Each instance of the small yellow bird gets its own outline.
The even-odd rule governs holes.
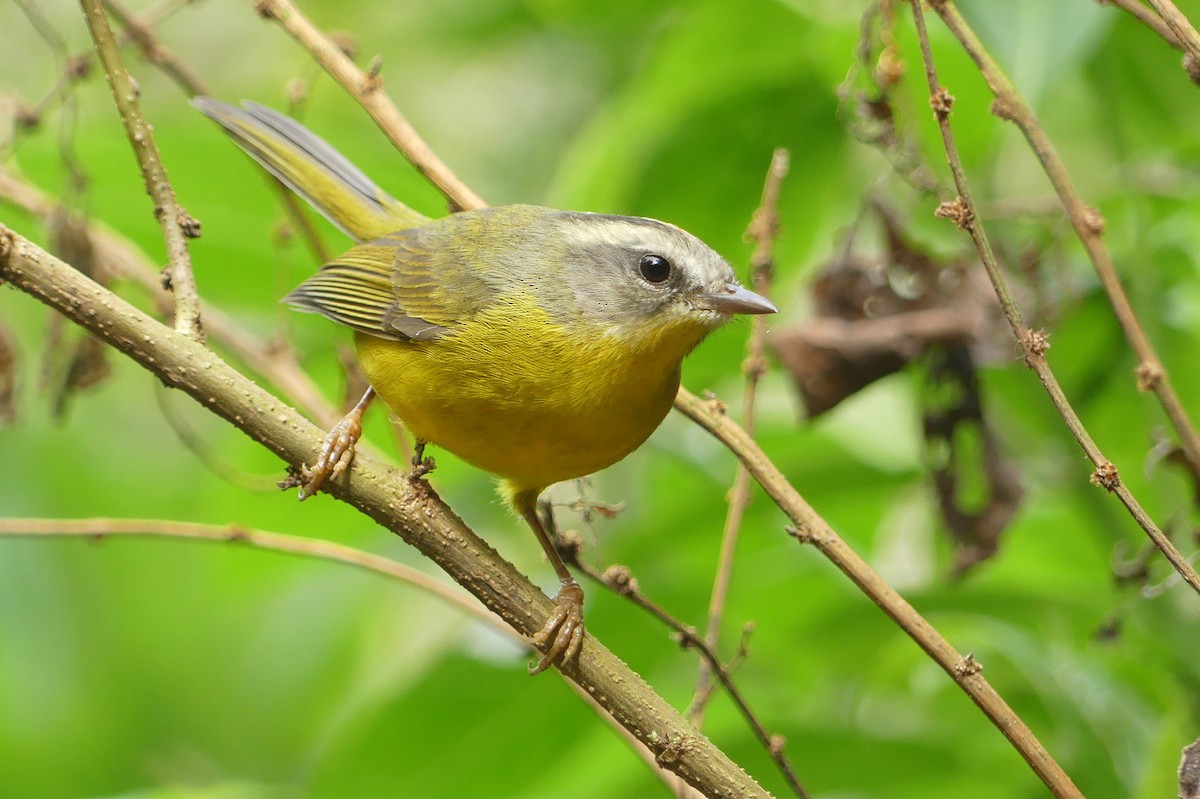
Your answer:
[[[491,207],[430,220],[385,193],[331,146],[291,118],[249,101],[238,107],[201,96],[193,105],[220,125],[242,149],[359,243],[293,290],[285,300],[302,311],[319,313],[354,330],[358,361],[372,388],[421,443],[430,442],[501,478],[501,492],[534,531],[562,582],[553,615],[532,641],[543,654],[531,673],[574,659],[581,645],[583,592],[567,570],[537,515],[536,497],[550,484],[587,475],[617,462],[641,445],[666,416],[679,386],[681,361],[710,332],[737,314],[775,313],[773,303],[739,285],[729,264],[696,237],[672,225],[645,218],[562,211],[528,205]],[[301,495],[314,493],[326,477],[336,477],[349,463],[371,391],[329,437]]]

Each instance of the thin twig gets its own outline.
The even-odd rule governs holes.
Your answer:
[[[1200,61],[1200,34],[1187,18],[1171,0],[1148,0],[1163,21],[1177,38],[1185,51],[1195,62]]]
[[[148,125],[145,120],[139,98],[140,91],[121,59],[121,53],[99,0],[80,0],[101,63],[127,136],[137,158],[146,190],[155,203],[155,215],[167,245],[167,279],[175,297],[175,330],[203,342],[204,332],[200,326],[200,304],[190,258],[187,251],[187,237],[199,235],[199,225],[177,202]]]
[[[1056,796],[1082,799],[1082,795],[1024,722],[1007,704],[981,674],[982,667],[970,654],[963,656],[834,531],[832,527],[810,506],[744,430],[725,415],[723,406],[718,400],[703,400],[681,389],[674,406],[709,432],[735,454],[772,499],[789,518],[794,526],[792,533],[800,542],[811,544],[848,577],[950,676],[1003,734]]]
[[[141,112],[138,87],[124,66],[117,43],[100,0],[80,0],[86,19],[117,108],[136,156],[147,190],[155,204],[155,215],[161,227],[167,250],[168,264],[166,275],[175,298],[175,329],[196,340],[203,340],[198,299],[186,238],[199,235],[199,224],[179,206],[151,134],[151,130]]]
[[[125,34],[148,61],[157,67],[189,97],[212,94],[208,87],[153,34],[153,24],[134,15],[117,0],[102,0],[125,30]],[[263,167],[255,164],[274,191],[291,224],[299,233],[317,263],[324,264],[330,260],[330,254],[298,197]]]
[[[252,473],[224,456],[222,443],[203,433],[194,426],[189,415],[180,407],[184,403],[176,394],[160,383],[156,383],[153,390],[159,411],[163,419],[171,429],[179,443],[194,456],[203,468],[230,485],[240,489],[266,494],[280,491],[278,470],[268,473]],[[187,402],[187,410],[192,411],[191,403]],[[179,398],[179,404],[174,403]]]
[[[1110,4],[1121,8],[1150,28],[1167,42],[1173,48],[1182,50],[1183,46],[1180,40],[1162,18],[1140,0],[1096,0],[1101,5]]]
[[[487,203],[456,176],[430,148],[382,90],[383,80],[376,71],[365,72],[357,67],[331,39],[318,29],[288,0],[256,0],[255,7],[260,15],[276,21],[320,63],[322,67],[358,101],[403,155],[458,209],[469,210],[484,207]]]
[[[1200,594],[1200,575],[1159,528],[1120,479],[1117,467],[1103,455],[1068,401],[1045,357],[1049,345],[1047,333],[1027,329],[977,215],[949,122],[953,98],[938,81],[919,0],[911,1],[935,113],[959,198],[940,206],[937,215],[952,219],[971,236],[1018,343],[1023,350],[1025,363],[1035,372],[1070,431],[1095,467],[1091,481],[1115,494],[1141,528],[1193,590]],[[1076,213],[1087,214],[1056,155],[1027,108],[1008,105],[1020,102],[1009,84],[990,61],[949,0],[944,0],[934,6],[975,59],[991,86],[1007,107],[1006,115],[1022,113],[1023,127],[1074,219]],[[1108,293],[1118,313],[1136,329],[1135,348],[1149,348],[1113,270],[1096,229],[1087,234],[1079,233],[1093,256],[1102,282],[1116,284]],[[1169,415],[1178,401],[1168,383],[1165,370],[1158,366],[1157,392],[1166,386],[1172,402],[1163,401]],[[1185,444],[1196,436],[1181,409],[1182,423],[1176,428]],[[1151,349],[1138,372],[1158,360]],[[1085,223],[1098,227],[1096,212],[1092,211],[1093,222]],[[1200,464],[1188,455],[1193,471]]]
[[[164,520],[105,518],[83,519],[0,518],[0,536],[45,538],[82,537],[95,540],[111,537],[149,537],[208,542],[224,543],[343,564],[409,585],[447,603],[523,647],[528,648],[528,643],[511,628],[460,589],[447,584],[417,569],[382,556],[322,539],[315,539],[248,528],[237,525],[220,526]],[[658,766],[653,753],[612,719],[601,706],[576,684],[565,681],[579,696],[595,706],[598,712],[631,746],[671,791],[682,792],[691,799],[703,798],[675,775]]]
[[[731,680],[736,669],[745,661],[749,654],[748,640],[755,627],[754,623],[748,623],[743,626],[742,633],[739,639],[738,647],[733,657],[722,668]],[[711,697],[715,692],[718,683],[710,680],[702,692],[694,694],[691,704],[707,704]],[[782,736],[772,737],[772,740],[780,740],[782,749]],[[692,708],[689,707],[687,716],[691,716]]]
[[[138,17],[114,0],[103,1],[124,29],[118,38],[120,48],[132,42],[147,60],[157,67],[189,96],[210,94],[201,80],[154,36],[155,25],[192,0],[164,0]],[[294,228],[300,232],[300,237],[318,264],[329,263],[330,254],[312,223],[312,218],[306,214],[298,197],[265,169],[259,167],[275,193]],[[46,112],[50,102],[65,94],[66,86],[84,79],[91,73],[91,63],[96,57],[96,50],[92,49],[66,57],[66,67],[52,89],[34,107],[22,109],[27,124],[33,124]]]
[[[127,9],[117,0],[102,0],[103,4],[118,22],[128,33],[133,42],[146,59],[156,66],[174,82],[182,87],[191,95],[206,94],[203,83],[194,73],[154,36],[150,26]]]
[[[762,296],[769,296],[774,260],[774,242],[778,232],[778,201],[781,184],[789,169],[789,152],[782,147],[774,151],[765,179],[760,203],[746,232],[746,238],[755,244],[751,259],[753,289]],[[721,622],[731,580],[740,528],[750,499],[750,475],[739,462],[728,500],[729,504],[724,526],[704,637],[705,644],[715,652],[718,648]],[[754,431],[754,411],[759,380],[766,368],[765,351],[767,320],[765,316],[754,316],[744,365],[745,381],[743,400],[743,427],[752,435]],[[698,729],[702,727],[705,703],[702,697],[710,694],[711,674],[709,660],[701,661],[689,717]]]
[[[333,426],[343,414],[322,395],[321,391],[301,367],[292,350],[284,345],[264,342],[225,313],[201,300],[201,309],[207,333],[246,366],[278,388],[286,397],[323,426]],[[88,229],[96,260],[105,264],[116,279],[128,279],[148,292],[159,306],[168,309],[173,305],[156,274],[156,268],[134,244],[102,226],[91,224]],[[0,198],[47,221],[57,204],[39,189],[0,168]]]
[[[867,593],[889,612],[909,634],[925,647],[926,643],[935,648],[927,650],[981,707],[1038,771],[1069,785],[1070,781],[1028,729],[978,673],[973,664],[960,656],[852,551],[833,534],[838,544],[849,554],[845,558],[826,554],[837,562],[847,562],[851,559],[862,567],[854,566],[847,573],[860,573],[864,568],[881,587]],[[366,77],[348,62],[327,39],[296,14],[294,8],[280,0],[259,0],[257,7],[264,13],[275,17],[284,12],[288,17],[279,21],[324,65],[345,63],[334,76],[356,96]],[[674,404],[715,435],[718,431],[699,416],[686,411],[695,397],[681,387]],[[412,163],[421,160],[421,151],[411,151],[405,138],[388,133],[391,139]],[[443,188],[443,193],[455,204],[463,208],[477,207],[477,203]],[[875,597],[882,592],[891,594],[883,603]],[[775,469],[760,452],[762,462]],[[370,91],[369,96],[377,99],[379,93]],[[779,474],[778,479],[786,486],[786,482]],[[747,463],[753,475],[755,467]],[[746,439],[757,450],[752,439]],[[822,525],[832,533],[822,520]],[[406,121],[403,127],[409,129]]]
[[[76,138],[78,119],[78,102],[71,88],[72,81],[83,77],[89,70],[90,62],[82,62],[72,58],[68,52],[67,43],[47,17],[41,4],[35,0],[15,0],[18,6],[39,35],[54,53],[61,58],[61,76],[52,90],[52,97],[60,102],[63,108],[61,123],[58,128],[57,142],[60,159],[66,170],[67,190],[73,194],[81,194],[88,181],[88,177],[78,156],[76,145]],[[38,121],[37,112],[24,109],[16,114],[14,128],[8,142],[15,143],[17,131],[35,126]]]
[[[866,4],[860,18],[858,43],[854,50],[854,62],[842,83],[837,87],[838,117],[846,131],[858,141],[877,150],[889,163],[896,176],[922,194],[934,194],[938,189],[938,182],[926,163],[916,142],[902,131],[894,108],[896,87],[900,85],[903,72],[894,33],[895,7],[893,0],[873,0]]]
[[[940,0],[930,4],[976,64],[995,97],[991,112],[999,117],[1013,122],[1020,128],[1055,189],[1078,236],[1081,240],[1124,333],[1140,362],[1135,372],[1139,390],[1151,390],[1156,395],[1179,439],[1194,478],[1200,480],[1200,438],[1172,385],[1168,372],[1145,333],[1124,290],[1102,237],[1105,223],[1098,210],[1084,204],[1060,157],[1033,113],[1014,86],[992,58],[951,0]]]
[[[540,500],[539,505],[543,521],[563,560],[575,570],[617,595],[625,598],[673,631],[675,640],[685,649],[694,649],[727,692],[755,736],[779,769],[781,774],[797,796],[805,799],[809,797],[784,751],[783,735],[769,734],[734,681],[732,675],[732,667],[722,664],[716,649],[699,636],[695,628],[681,621],[640,591],[637,580],[626,566],[611,565],[602,573],[580,558],[583,548],[582,538],[576,533],[563,533],[557,528],[551,500]],[[736,660],[744,656],[748,631],[744,629]],[[585,508],[594,509],[601,506],[594,503],[585,503]]]
[[[51,107],[51,103],[65,96],[65,88],[71,83],[82,79],[90,73],[96,54],[94,48],[67,55],[65,68],[49,91],[44,94],[40,100],[22,110],[26,123],[30,125],[36,125]],[[160,2],[147,9],[142,16],[143,25],[153,27],[176,11],[189,4],[193,0],[160,0]],[[118,45],[123,47],[134,39],[130,31],[124,31],[118,38]]]
[[[7,227],[0,225],[0,279],[35,297],[121,351],[169,385],[181,389],[298,469],[313,453],[322,431],[231,368],[210,349],[158,322]],[[324,491],[350,503],[421,551],[522,635],[531,636],[542,628],[554,609],[554,603],[456,517],[423,481],[406,479],[403,474],[359,453],[348,472],[325,485]],[[654,752],[658,763],[676,773],[709,797],[765,797],[770,795],[719,749],[697,732],[664,699],[589,633],[575,662],[560,667],[565,676],[591,694],[605,710]]]
[[[215,525],[166,520],[93,517],[85,519],[0,518],[0,535],[8,537],[85,537],[97,540],[109,537],[156,537],[242,544],[258,549],[341,563],[407,583],[448,603],[479,621],[503,631],[512,631],[465,592],[414,568],[382,556],[330,541],[247,528],[240,525]]]
[[[629,571],[623,567],[611,567],[603,573],[579,559],[577,551],[569,550],[562,553],[565,560],[586,577],[624,597],[671,629],[681,647],[695,650],[708,667],[710,673],[723,687],[764,749],[776,764],[781,774],[796,796],[807,799],[808,795],[784,751],[784,736],[769,733],[735,683],[729,670],[720,660],[716,650],[699,636],[695,628],[682,622],[641,592]]]

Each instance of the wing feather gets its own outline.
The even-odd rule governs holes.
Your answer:
[[[456,323],[474,316],[495,294],[484,279],[476,265],[452,254],[452,249],[438,249],[438,239],[445,235],[442,225],[435,224],[405,231],[356,246],[325,266],[285,297],[284,301],[303,311],[318,313],[338,323],[377,337],[395,340],[430,341],[452,334]],[[437,262],[430,254],[435,252],[441,253]]]

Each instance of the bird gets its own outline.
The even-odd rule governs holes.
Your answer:
[[[572,663],[583,642],[583,591],[563,562],[537,511],[537,499],[548,486],[606,469],[639,447],[664,419],[678,390],[682,360],[710,333],[737,315],[777,313],[774,303],[740,285],[729,262],[695,236],[669,223],[643,217],[561,210],[525,204],[485,207],[430,219],[389,195],[329,144],[293,118],[248,100],[239,107],[210,97],[196,97],[192,105],[217,123],[245,152],[357,243],[293,289],[283,300],[299,310],[318,314],[353,330],[357,359],[371,389],[324,440],[314,466],[305,469],[302,500],[349,467],[365,408],[377,395],[417,440],[418,454],[430,443],[499,478],[501,496],[532,529],[561,582],[552,615],[530,641],[542,653],[530,673]]]

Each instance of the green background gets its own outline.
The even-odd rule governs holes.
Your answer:
[[[555,675],[528,678],[525,654],[490,630],[408,587],[336,565],[230,546],[156,540],[40,541],[0,540],[0,797],[623,797],[668,795],[653,774]],[[839,247],[869,193],[887,196],[929,250],[966,254],[970,242],[889,173],[885,159],[847,134],[836,90],[853,68],[861,2],[442,1],[303,4],[318,26],[353,35],[361,64],[380,53],[386,90],[443,158],[490,203],[525,202],[670,219],[705,239],[745,274],[750,248],[741,240],[774,146],[790,147],[793,167],[782,191],[776,328],[811,316],[805,285]],[[1145,538],[1115,500],[1087,483],[1090,467],[1009,341],[999,339],[981,373],[985,406],[1028,493],[998,555],[960,581],[951,577],[952,548],[940,525],[921,449],[920,369],[886,378],[819,420],[806,424],[787,377],[774,368],[762,382],[759,441],[808,500],[961,651],[974,653],[989,679],[1090,797],[1174,796],[1179,749],[1200,735],[1198,599],[1153,556],[1146,586],[1116,584],[1112,564],[1142,547]],[[953,682],[834,568],[784,534],[785,518],[757,493],[745,523],[723,632],[727,657],[744,622],[757,625],[737,679],[768,730],[784,735],[798,774],[815,797],[1038,797],[1047,791]],[[1107,217],[1106,239],[1138,312],[1194,417],[1200,414],[1197,164],[1200,97],[1163,41],[1117,9],[1084,1],[979,3],[962,7],[1042,119],[1087,200]],[[24,294],[0,289],[0,320],[19,344],[18,421],[0,430],[0,515],[161,518],[253,527],[335,540],[432,569],[399,540],[325,495],[305,503],[262,486],[282,473],[277,459],[114,353],[111,378],[75,399],[60,421],[36,387],[49,313]],[[286,336],[331,398],[343,391],[335,354],[349,336],[319,318],[289,315],[277,299],[315,267],[299,242],[279,240],[276,202],[244,158],[158,71],[129,55],[179,200],[205,227],[191,249],[201,294],[263,337]],[[1010,264],[1031,249],[1044,255],[1018,296],[1052,334],[1051,363],[1092,434],[1152,515],[1194,553],[1195,505],[1181,473],[1147,458],[1164,418],[1152,397],[1135,392],[1131,356],[1088,264],[1061,217],[997,221],[990,229]],[[629,565],[646,594],[688,623],[703,624],[734,460],[701,430],[674,414],[640,451],[593,479],[586,494],[626,509],[583,530],[591,563]],[[444,203],[390,148],[371,122],[277,27],[258,18],[247,2],[204,0],[160,25],[162,40],[223,98],[286,107],[288,82],[302,78],[312,91],[303,119],[393,193],[431,215]],[[89,178],[75,205],[164,260],[164,249],[107,89],[96,74],[73,89],[72,114],[56,113],[3,147],[8,164],[54,195],[67,195],[64,142]],[[974,192],[983,203],[1042,204],[1052,191],[1017,131],[987,114],[991,97],[970,62],[931,16],[942,79],[958,100],[953,120]],[[647,614],[595,587],[589,588],[588,627],[679,708],[689,703],[697,665]],[[491,479],[439,453],[434,485],[472,526],[548,590],[555,582],[532,537],[498,502]],[[1,8],[0,93],[33,102],[57,80],[62,63],[14,3]],[[737,415],[747,324],[717,332],[684,366],[685,386],[716,391]],[[906,71],[896,109],[939,177],[945,176],[906,5],[899,5],[897,35]],[[716,697],[704,730],[777,796],[786,787],[725,696]],[[89,46],[76,6],[52,1],[38,6],[72,53]],[[195,430],[220,471],[179,440],[160,407]],[[44,242],[39,222],[3,206],[0,221]],[[393,446],[384,414],[375,411],[367,434],[382,448]],[[579,488],[564,484],[552,496],[569,503]],[[331,249],[345,243],[324,225]]]

